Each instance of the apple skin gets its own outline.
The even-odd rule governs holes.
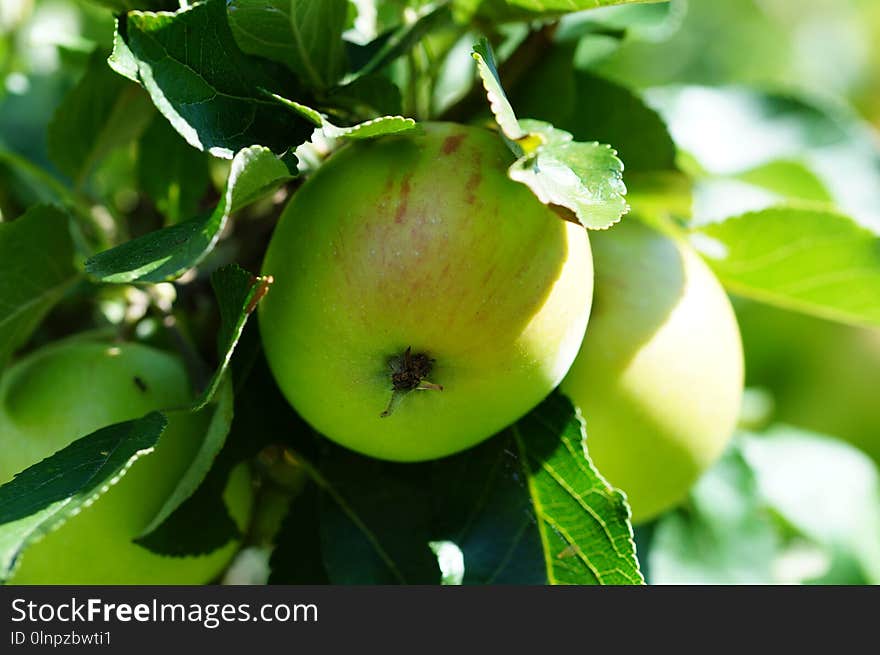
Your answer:
[[[593,461],[608,481],[628,494],[635,523],[643,522],[678,504],[701,473],[721,454],[735,427],[741,408],[744,372],[742,346],[736,320],[728,297],[710,269],[688,245],[631,219],[591,238],[597,275],[593,314],[579,354],[561,388],[581,410],[586,423],[588,450]]]
[[[24,358],[4,372],[0,386],[0,485],[9,481],[17,473],[101,427],[142,416],[151,411],[185,406],[192,399],[184,367],[176,357],[142,345],[71,341],[52,344]],[[224,570],[239,546],[233,542],[208,555],[177,558],[157,555],[132,542],[152,520],[189,465],[201,443],[207,423],[205,416],[174,412],[153,453],[136,460],[126,474],[97,501],[25,551],[11,584],[201,584],[211,581]],[[251,512],[252,492],[248,469],[242,465],[233,471],[224,494],[232,517],[243,528]]]
[[[585,229],[561,219],[522,185],[509,180],[505,172],[513,158],[499,135],[482,128],[450,124],[425,124],[420,133],[351,144],[338,152],[293,196],[273,235],[262,269],[276,281],[259,308],[262,341],[275,378],[288,401],[318,432],[359,453],[393,461],[417,461],[443,457],[475,445],[525,415],[560,383],[577,353],[588,321],[592,290],[592,259]],[[390,416],[381,417],[392,396],[390,361],[409,348],[434,360],[426,379],[444,390],[414,390],[402,396]]]
[[[880,330],[839,323],[754,302],[738,301],[736,307],[746,352],[747,384],[771,391],[774,403],[773,420],[842,439],[859,448],[880,463],[880,402],[877,397],[880,386]]]

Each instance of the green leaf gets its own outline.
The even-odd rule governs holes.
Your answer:
[[[357,140],[368,139],[408,131],[416,127],[416,123],[413,119],[400,116],[383,116],[347,127],[339,127],[330,122],[326,116],[316,110],[296,102],[284,98],[272,93],[272,97],[319,128],[324,136],[328,138],[347,138]]]
[[[665,0],[454,0],[455,11],[462,21],[476,17],[484,21],[497,22],[508,22],[555,18],[570,13],[601,7],[639,3],[661,2]]]
[[[726,287],[741,295],[784,307],[845,322],[880,325],[880,237],[844,215],[812,207],[782,206],[738,216],[696,228],[691,235],[691,242],[704,256]]]
[[[778,529],[764,506],[755,475],[743,456],[738,443],[737,441],[715,465],[701,477],[690,493],[686,507],[662,515],[656,525],[649,550],[648,573],[649,584],[773,584],[777,582],[773,568],[774,562],[781,550],[782,542]]]
[[[271,59],[282,63],[299,76],[300,80],[311,87],[321,89],[329,87],[341,77],[345,67],[345,55],[343,35],[349,5],[346,0],[243,0],[230,0],[227,4],[229,23],[238,46],[246,53]]]
[[[194,494],[208,474],[217,456],[224,444],[232,423],[234,406],[234,398],[231,382],[219,386],[216,400],[213,404],[204,406],[201,410],[183,410],[179,412],[200,411],[210,415],[210,419],[201,445],[190,465],[156,515],[142,531],[140,537],[145,537],[149,535],[167,520],[169,516]],[[173,417],[173,412],[169,414]]]
[[[138,73],[138,61],[128,46],[124,37],[127,23],[124,16],[114,19],[114,29],[113,48],[110,56],[107,61],[110,68],[120,75],[136,83],[140,83],[140,79]]]
[[[328,444],[313,475],[324,493],[320,520],[325,565],[332,583],[438,583],[441,573],[432,550],[442,541],[446,550],[459,549],[464,563],[463,583],[526,583],[621,584],[642,582],[635,555],[628,507],[622,494],[610,488],[591,464],[584,450],[583,427],[569,401],[556,393],[525,418],[492,439],[459,455],[422,464],[392,464],[366,458]]]
[[[625,180],[635,173],[662,171],[676,171],[676,147],[663,120],[658,113],[630,89],[586,71],[575,70],[572,64],[573,49],[556,46],[518,81],[515,91],[511,93],[511,100],[520,115],[548,122],[557,128],[569,132],[576,141],[611,143],[626,164]]]
[[[138,77],[159,109],[182,136],[192,145],[220,157],[231,158],[236,151],[258,143],[280,153],[307,140],[309,126],[303,121],[295,120],[277,104],[265,97],[261,89],[268,89],[288,97],[298,97],[298,90],[281,70],[275,70],[268,61],[251,58],[239,50],[227,23],[224,0],[208,0],[173,13],[130,12],[124,24],[120,21],[119,31],[132,57],[121,53],[114,57],[120,70],[127,71],[132,58],[137,62]]]
[[[548,582],[556,584],[639,584],[643,582],[634,548],[629,508],[622,493],[609,485],[594,467],[587,454],[588,435],[585,437],[583,424],[569,401],[562,394],[554,393],[535,410],[510,428],[523,470],[524,482],[533,506],[543,547]]]
[[[218,301],[221,323],[218,338],[218,350],[220,365],[195,405],[195,409],[201,409],[210,401],[222,382],[236,346],[241,336],[248,319],[255,309],[257,305],[269,290],[272,280],[271,276],[254,276],[235,264],[230,264],[219,269],[212,274],[211,281]]]
[[[68,216],[53,206],[37,205],[13,222],[0,222],[0,366],[13,351],[24,342],[47,313],[80,276],[73,263],[74,249],[68,226]]]
[[[67,447],[16,475],[14,479],[0,488],[0,582],[9,579],[13,573],[18,559],[29,545],[89,504],[115,484],[138,458],[152,451],[165,428],[167,421],[161,413],[153,412],[140,419],[124,422],[101,429],[72,443]]]
[[[575,141],[613,144],[618,156],[626,165],[623,177],[628,199],[634,211],[644,217],[670,213],[690,215],[690,182],[678,169],[676,162],[676,147],[661,117],[630,89],[585,71],[575,70],[573,64],[574,48],[557,45],[519,80],[511,99],[520,114],[551,123],[554,127],[569,132]]]
[[[322,129],[325,136],[333,138],[345,138],[357,140],[361,140],[410,131],[416,127],[416,122],[412,119],[399,116],[383,116],[347,127],[339,127],[331,124],[325,120]]]
[[[360,77],[379,71],[396,59],[409,51],[434,29],[451,20],[451,12],[448,4],[443,1],[420,6],[412,19],[380,35],[364,46],[350,46],[350,51],[354,51],[355,58],[364,62],[355,71],[355,76]]]
[[[441,579],[437,561],[430,549],[432,500],[430,486],[426,481],[427,466],[423,464],[397,465],[363,457],[328,443],[319,463],[319,471],[309,471],[321,490],[320,511],[321,550],[329,579],[332,584],[435,584]]]
[[[487,39],[483,37],[474,47],[472,55],[477,65],[477,69],[485,89],[492,113],[504,136],[511,142],[516,142],[528,135],[520,126],[513,109],[503,89],[492,50]],[[522,150],[512,147],[513,152],[518,156],[523,154]]]
[[[321,96],[321,106],[328,110],[336,110],[335,114],[341,112],[353,117],[379,116],[400,114],[402,110],[402,100],[400,90],[391,80],[381,74],[371,74],[358,77],[347,83],[328,90]]]
[[[234,38],[239,48],[245,53],[259,56],[282,63],[298,74],[302,73],[299,66],[300,52],[294,37],[291,15],[292,0],[227,0],[227,10],[228,22]],[[301,78],[308,83],[313,81],[307,75],[301,74]],[[318,80],[319,86],[321,81],[319,75]]]
[[[624,197],[626,189],[622,179],[623,165],[610,146],[597,143],[584,143],[560,140],[540,146],[535,155],[523,157],[510,167],[509,176],[514,180],[529,186],[541,202],[569,209],[581,224],[590,229],[605,229],[617,222],[629,209]]]
[[[230,363],[235,389],[235,414],[231,433],[226,447],[237,444],[247,455],[256,454],[267,446],[281,444],[295,450],[302,458],[311,460],[317,457],[315,433],[294,410],[278,388],[263,351],[259,328],[259,315],[257,311],[248,321],[237,345],[238,354]],[[259,425],[261,430],[254,430],[254,425]]]
[[[591,143],[574,142],[571,134],[541,121],[517,119],[501,85],[491,48],[484,37],[474,48],[473,54],[489,100],[491,110],[511,151],[520,158],[509,168],[508,175],[513,180],[527,185],[542,203],[562,208],[564,218],[572,219],[590,229],[606,229],[618,221],[629,209],[624,197],[626,189],[622,179],[623,165],[612,148],[595,142]]]
[[[339,79],[345,67],[345,58],[344,43],[341,37],[344,30],[348,11],[348,0],[290,0],[290,24],[298,60],[297,70],[304,79],[311,80],[314,85],[320,87],[328,87]]]
[[[157,208],[167,219],[168,223],[176,223],[194,214],[210,183],[209,159],[206,154],[190,146],[171,126],[163,117],[156,117],[140,139],[137,166],[138,180],[141,188],[155,203]]]
[[[700,176],[694,185],[693,212],[695,224],[715,222],[743,213],[757,211],[783,204],[791,200],[830,205],[833,200],[825,185],[814,172],[801,162],[792,160],[775,160],[742,172],[728,176]]]
[[[291,169],[295,170],[296,159],[288,153],[281,157],[274,156],[267,148],[255,146],[241,150],[232,162],[224,198],[226,214],[231,214],[273,193],[282,185],[292,180],[295,176]]]
[[[545,555],[532,500],[524,481],[525,470],[512,430],[506,430],[503,434],[432,467],[433,489],[438,498],[432,548],[440,547],[454,554],[453,545],[460,553],[463,572],[455,572],[463,584],[547,584],[549,580],[546,562],[553,560]]]
[[[307,428],[280,393],[261,354],[255,314],[237,347],[240,354],[230,362],[229,370],[233,378],[235,392],[231,426],[205,477],[194,493],[181,502],[165,519],[149,533],[139,538],[136,542],[159,555],[184,556],[209,553],[242,536],[224,500],[224,493],[231,474],[240,463],[255,459],[263,448]],[[239,269],[229,266],[223,277],[233,286]],[[221,409],[224,425],[228,408]],[[219,346],[223,357],[222,347],[227,341],[221,337]],[[222,314],[235,308],[231,304]],[[211,516],[212,520],[206,523],[204,516]],[[211,442],[217,446],[219,439]],[[228,385],[224,381],[223,392]]]
[[[848,557],[857,562],[869,584],[880,584],[880,473],[869,457],[846,443],[780,425],[764,435],[746,436],[742,452],[756,473],[759,489],[765,503],[802,535],[817,543],[829,548],[836,558]]]
[[[621,494],[611,489],[593,468],[584,450],[583,427],[569,402],[560,395],[554,395],[526,417],[490,441],[435,466],[433,494],[437,500],[436,539],[448,549],[452,543],[460,549],[464,565],[463,584],[613,584],[641,582],[628,520],[629,511]]]
[[[96,50],[91,56],[85,73],[76,86],[70,91],[56,110],[49,125],[47,134],[49,155],[60,170],[70,177],[76,187],[82,187],[95,166],[112,150],[137,138],[146,126],[154,112],[149,98],[142,89],[117,75],[107,64],[105,54]]]
[[[199,217],[153,232],[97,254],[87,260],[85,266],[86,272],[99,281],[113,283],[144,282],[159,282],[175,279],[200,262],[213,248],[226,219],[225,212],[215,211]]]
[[[198,486],[194,493],[180,503],[169,516],[149,533],[133,540],[139,545],[159,555],[179,557],[206,555],[226,546],[231,540],[241,539],[242,535],[223,498],[224,490],[229,478],[230,468],[227,461],[213,466],[202,484]]]
[[[781,198],[802,200],[810,202],[823,203],[831,203],[833,199],[823,183],[817,175],[801,162],[789,160],[774,160],[737,174],[736,178],[745,182],[762,188],[772,192]]]
[[[213,249],[231,214],[274,191],[294,177],[287,165],[267,148],[254,146],[241,150],[233,160],[224,197],[213,212],[148,234],[96,255],[87,260],[85,266],[87,273],[104,282],[122,283],[135,282],[158,282],[173,279],[199,263]]]

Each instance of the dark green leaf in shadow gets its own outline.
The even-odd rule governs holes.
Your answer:
[[[57,108],[49,125],[47,134],[49,155],[58,168],[68,176],[77,188],[81,188],[97,164],[115,148],[127,144],[138,137],[155,113],[149,97],[141,88],[116,74],[107,64],[106,53],[96,50],[90,57],[85,74]]]
[[[234,390],[234,410],[228,434],[207,475],[195,492],[185,500],[152,532],[137,541],[153,552],[178,556],[210,552],[242,536],[222,498],[231,470],[242,462],[254,459],[261,450],[271,444],[290,444],[309,456],[313,454],[312,433],[280,394],[260,350],[259,333],[255,314],[253,321],[248,321],[239,345],[239,355],[229,363]],[[242,284],[245,280],[229,269],[227,283],[234,288],[236,276]],[[215,517],[207,527],[203,526],[205,516]],[[317,540],[317,527],[310,536]]]
[[[211,281],[217,298],[221,320],[220,330],[218,336],[218,354],[220,364],[207,387],[203,392],[196,404],[196,408],[200,408],[209,402],[220,385],[229,366],[235,348],[249,318],[263,297],[269,292],[272,281],[271,276],[254,276],[235,264],[230,264],[219,269],[212,274]]]
[[[345,50],[342,36],[347,16],[348,0],[228,0],[227,7],[230,27],[238,45],[244,52],[281,62],[297,75],[302,82],[310,87],[321,89],[331,86],[339,79],[345,69]]]
[[[80,276],[73,262],[74,250],[68,226],[68,216],[62,211],[49,205],[37,205],[13,222],[0,222],[0,367],[13,351],[25,341],[45,315]]]
[[[432,536],[432,499],[430,485],[426,478],[427,464],[392,464],[361,456],[327,442],[323,456],[319,459],[320,473],[312,471],[313,477],[323,492],[320,501],[320,522],[321,546],[329,579],[334,584],[436,584],[441,579],[437,561],[429,546]]]
[[[223,456],[223,452],[196,490],[173,509],[165,519],[149,533],[134,540],[137,544],[157,554],[172,556],[191,556],[208,554],[224,546],[232,540],[241,538],[241,534],[224,501],[223,494],[234,462]]]
[[[218,269],[211,277],[217,299],[221,321],[218,339],[218,359],[220,363],[209,382],[192,407],[181,411],[206,413],[211,416],[202,443],[186,472],[151,522],[143,531],[137,542],[155,552],[174,555],[207,553],[225,545],[228,541],[239,536],[239,532],[227,509],[222,497],[232,467],[246,458],[237,442],[228,443],[234,420],[235,402],[232,383],[228,373],[233,353],[250,315],[269,288],[266,278],[256,277],[234,264]],[[217,516],[205,533],[200,532],[202,523],[197,520],[199,516]],[[261,402],[250,399],[252,405]]]
[[[268,580],[269,584],[297,584],[324,585],[330,582],[324,566],[321,546],[318,508],[319,504],[318,486],[310,482],[296,499],[292,502],[276,539],[276,543],[270,561],[271,574]]]
[[[209,156],[189,145],[162,116],[156,116],[139,141],[137,174],[140,187],[153,201],[160,212],[166,217],[167,223],[176,223],[195,214],[200,200],[207,190],[210,183]]]
[[[190,497],[194,494],[208,475],[217,456],[225,442],[233,420],[234,401],[231,382],[219,386],[215,402],[207,405],[198,410],[210,416],[201,445],[183,476],[178,481],[176,486],[154,517],[141,533],[142,539],[155,530]],[[193,410],[180,410],[186,412]],[[171,415],[173,421],[173,411]]]
[[[258,89],[268,89],[288,97],[299,98],[299,91],[282,69],[276,70],[270,61],[251,58],[240,51],[227,24],[225,1],[208,0],[173,13],[130,12],[117,29],[127,49],[117,47],[114,52],[115,68],[130,75],[132,61],[137,62],[137,76],[159,109],[182,136],[192,145],[220,157],[231,158],[234,153],[253,144],[260,144],[278,153],[297,146],[308,138],[309,126],[303,121],[294,119],[280,107],[264,96]]]
[[[641,584],[629,520],[629,509],[622,494],[608,486],[588,460],[583,446],[583,427],[568,399],[555,393],[530,414],[494,438],[458,455],[420,464],[393,464],[363,457],[329,443],[311,473],[322,491],[321,530],[325,564],[331,582],[356,584],[399,583],[437,584],[441,579],[436,557],[430,551],[457,548],[463,557],[463,583],[606,584]]]
[[[463,584],[546,584],[548,579],[542,542],[514,437],[510,430],[460,455],[437,462],[432,471],[434,488],[437,494],[437,517],[434,532],[434,540],[455,544],[460,549],[464,562]]]
[[[373,117],[399,115],[402,111],[402,99],[400,89],[388,78],[380,74],[370,74],[355,79],[342,85],[334,87],[321,95],[320,106],[330,112],[355,117]]]

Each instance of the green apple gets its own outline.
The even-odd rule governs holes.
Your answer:
[[[880,386],[880,330],[842,324],[753,302],[739,301],[736,306],[745,346],[748,385],[763,388],[770,392],[774,401],[773,420],[843,439],[858,447],[880,463],[880,402],[877,397]]]
[[[561,381],[577,353],[588,320],[592,289],[592,261],[586,230],[561,218],[505,173],[513,158],[499,135],[486,129],[452,124],[427,124],[416,133],[351,144],[338,152],[296,193],[278,223],[262,271],[276,279],[260,308],[260,326],[267,359],[280,388],[294,408],[320,433],[356,451],[391,461],[418,461],[450,455],[480,442],[530,411]]]
[[[139,417],[151,411],[186,406],[192,398],[184,367],[176,357],[139,344],[110,345],[98,342],[72,341],[56,343],[33,353],[6,370],[0,380],[0,484],[8,482],[17,473],[103,426]],[[157,555],[132,542],[149,524],[183,475],[201,444],[207,422],[205,416],[174,412],[154,452],[136,461],[121,479],[94,503],[26,550],[11,582],[17,584],[196,584],[209,582],[222,572],[238,548],[234,542],[208,555],[178,558]],[[252,494],[247,468],[239,466],[231,476],[224,494],[231,514],[241,527],[247,522],[251,510]]]
[[[744,370],[740,335],[728,297],[710,269],[688,245],[631,219],[592,237],[596,280],[593,314],[581,350],[562,387],[580,409],[586,422],[588,451],[600,471],[629,497],[635,522],[645,521],[680,502],[699,475],[721,454],[736,425],[741,406]]]

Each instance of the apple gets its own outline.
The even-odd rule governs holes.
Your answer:
[[[394,461],[417,461],[443,457],[475,445],[526,414],[559,384],[575,357],[586,328],[592,293],[592,260],[586,231],[539,202],[528,188],[509,179],[505,173],[513,157],[498,134],[482,128],[451,124],[425,124],[418,132],[350,144],[336,153],[297,191],[277,224],[262,269],[276,281],[259,308],[262,339],[275,380],[290,403],[318,432],[359,453]]]
[[[579,354],[561,388],[580,409],[586,423],[587,445],[591,458],[610,483],[626,492],[633,510],[633,522],[643,522],[681,502],[696,479],[721,454],[735,427],[741,407],[744,374],[742,346],[735,316],[725,291],[702,259],[685,243],[631,219],[592,237],[596,276],[593,314]]]
[[[32,353],[6,370],[0,382],[0,485],[19,472],[103,426],[144,416],[149,411],[184,407],[192,398],[183,364],[172,355],[138,344],[117,344],[74,340],[58,342]],[[177,558],[157,555],[132,542],[148,525],[181,478],[201,444],[208,418],[183,412],[171,413],[169,423],[154,451],[136,461],[125,475],[93,504],[24,551],[12,584],[197,584],[209,582],[219,575],[231,560],[239,544],[231,543],[208,555]],[[251,512],[252,492],[247,467],[239,466],[231,475],[224,495],[231,514],[242,528]]]
[[[880,330],[839,323],[754,302],[739,301],[736,308],[743,335],[746,355],[747,385],[769,390],[774,402],[773,420],[846,440],[880,462],[880,404],[877,390],[880,385]]]

